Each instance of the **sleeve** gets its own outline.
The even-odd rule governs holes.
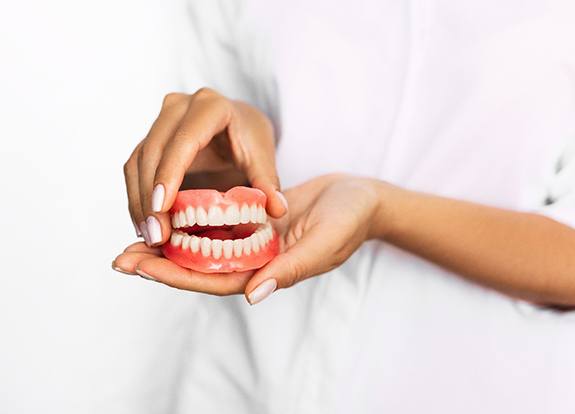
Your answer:
[[[538,212],[566,225],[575,228],[575,136],[568,143],[564,151],[561,155],[556,165],[555,172],[548,182],[547,186],[546,197],[544,201],[544,205]]]

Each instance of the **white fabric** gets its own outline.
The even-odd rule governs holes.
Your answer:
[[[281,134],[277,160],[284,188],[324,173],[341,171],[378,177],[407,188],[523,211],[537,211],[575,227],[575,41],[575,3],[571,0],[415,0],[411,1],[273,0],[217,1],[189,1],[188,35],[182,38],[183,74],[189,92],[207,84],[232,97],[249,100],[271,115]],[[436,266],[383,243],[366,243],[342,268],[275,294],[258,306],[247,307],[242,297],[218,298],[190,294],[195,310],[187,321],[190,337],[180,356],[181,364],[169,386],[179,396],[169,409],[176,413],[486,413],[575,413],[575,315],[534,308],[468,282]]]

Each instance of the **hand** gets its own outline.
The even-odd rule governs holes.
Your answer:
[[[285,192],[290,208],[288,214],[281,219],[274,221],[274,225],[279,232],[282,253],[257,272],[234,273],[218,275],[203,274],[182,268],[162,257],[159,249],[150,248],[140,243],[131,246],[115,260],[114,265],[118,270],[130,273],[137,273],[146,278],[150,278],[176,288],[220,295],[244,293],[249,302],[254,304],[262,300],[275,289],[288,287],[302,280],[328,271],[340,265],[367,239],[378,236],[381,217],[381,198],[378,191],[384,184],[375,180],[341,175],[329,175],[314,179],[302,185],[290,189]]]
[[[113,269],[119,272],[134,275],[138,275],[145,279],[159,282],[174,288],[222,296],[243,292],[249,278],[253,275],[253,271],[218,274],[205,274],[184,268],[163,257],[160,248],[148,247],[145,243],[139,242],[127,247],[114,261],[112,265]]]
[[[381,236],[380,228],[385,221],[382,215],[382,196],[380,191],[387,185],[376,180],[337,174],[319,177],[285,192],[290,208],[288,220],[278,221],[283,242],[283,252],[250,278],[244,290],[247,300],[252,304],[258,303],[278,288],[287,288],[303,280],[329,271],[337,267],[347,260],[364,241]]]
[[[266,193],[268,214],[273,217],[279,217],[286,213],[285,199],[281,196],[275,165],[275,153],[273,128],[266,116],[254,108],[242,102],[232,101],[209,89],[204,88],[191,95],[174,93],[166,96],[159,115],[145,139],[137,146],[124,167],[130,214],[139,234],[143,235],[148,245],[153,246],[166,242],[170,235],[170,222],[167,214],[187,174],[200,171],[204,172],[225,171],[230,180],[228,187],[249,182]]]

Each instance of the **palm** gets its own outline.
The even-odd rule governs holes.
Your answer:
[[[283,236],[284,246],[283,251],[288,250],[305,236],[312,236],[322,240],[318,247],[323,251],[332,251],[346,254],[348,250],[353,251],[365,237],[365,228],[360,224],[369,219],[365,213],[371,211],[371,200],[365,197],[365,189],[350,180],[341,180],[339,175],[318,178],[286,191],[286,196],[290,205],[289,218],[279,221]],[[342,249],[340,248],[342,239],[347,241]]]

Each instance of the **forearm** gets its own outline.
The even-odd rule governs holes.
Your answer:
[[[379,184],[380,205],[375,236],[447,268],[477,282],[514,296],[539,303],[561,305],[575,305],[575,230],[541,215],[510,211],[457,200],[433,196],[405,190],[385,184]]]

